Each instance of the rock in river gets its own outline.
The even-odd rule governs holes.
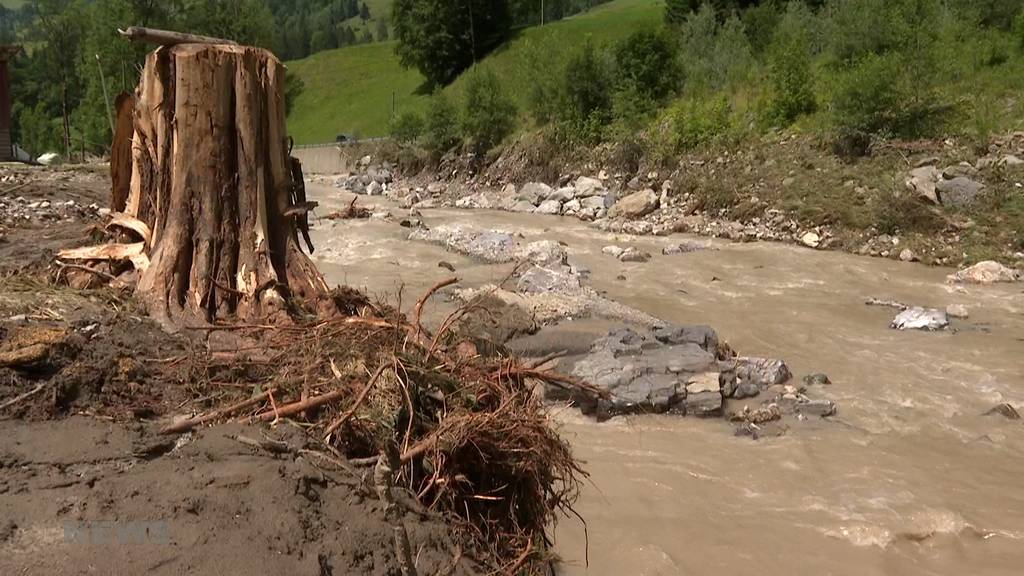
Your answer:
[[[1003,265],[994,261],[983,261],[959,271],[947,277],[947,281],[958,283],[989,284],[1000,282],[1013,282],[1021,279],[1021,272]]]
[[[597,412],[599,417],[621,414],[670,411],[700,415],[710,415],[720,413],[722,405],[722,386],[731,386],[735,379],[731,363],[719,361],[716,357],[717,335],[707,336],[710,327],[677,327],[657,329],[663,334],[690,335],[689,341],[678,339],[673,343],[660,339],[652,332],[643,333],[629,328],[616,329],[594,343],[589,353],[574,364],[572,374],[607,390],[611,396],[611,401],[601,401],[596,405],[582,398],[577,398],[585,412]],[[699,339],[703,346],[693,341]]]
[[[930,331],[938,331],[946,328],[949,324],[947,315],[944,310],[925,308],[914,306],[900,312],[891,323],[890,327],[898,330],[915,329]]]

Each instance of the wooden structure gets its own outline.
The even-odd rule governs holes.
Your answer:
[[[12,119],[11,111],[12,107],[11,98],[10,75],[7,63],[22,50],[20,45],[0,45],[0,162],[13,161],[15,157],[12,145],[11,133]]]

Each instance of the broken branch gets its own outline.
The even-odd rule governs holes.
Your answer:
[[[196,417],[170,425],[160,430],[159,434],[169,434],[180,433],[188,431],[207,422],[228,416],[238,411],[249,407],[259,403],[266,399],[277,388],[272,388],[256,396],[202,416]]]

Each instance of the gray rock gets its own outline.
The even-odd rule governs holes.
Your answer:
[[[576,197],[586,197],[599,195],[603,194],[605,187],[602,181],[597,179],[584,176],[580,176],[576,181],[574,187],[576,190]]]
[[[573,216],[579,214],[582,208],[581,202],[577,199],[573,199],[566,202],[562,207],[562,214],[567,215]]]
[[[941,171],[933,166],[922,166],[910,171],[906,184],[907,188],[934,204],[939,204],[939,199],[936,190],[936,184],[941,178]]]
[[[713,355],[717,354],[719,339],[715,330],[708,325],[667,325],[658,327],[653,330],[653,335],[657,341],[670,346],[690,344],[695,344],[707,352]]]
[[[746,381],[738,381],[737,385],[734,387],[734,391],[732,397],[736,399],[742,399],[755,397],[759,395],[762,391],[761,387],[754,383]]]
[[[445,190],[445,186],[443,183],[434,181],[427,185],[426,190],[429,194],[434,195],[440,194]]]
[[[542,214],[557,215],[561,213],[561,203],[557,200],[544,200],[534,211],[535,213]]]
[[[825,399],[810,399],[803,397],[798,400],[794,407],[795,413],[811,416],[826,417],[834,415],[836,411],[836,407],[833,401]]]
[[[908,248],[906,248],[901,251],[899,255],[899,259],[904,262],[912,262],[918,259],[916,255],[913,251]]]
[[[510,210],[514,212],[521,212],[532,213],[536,209],[535,205],[525,200],[520,200],[511,206]]]
[[[580,199],[580,212],[582,215],[586,215],[592,218],[597,218],[600,211],[606,208],[605,198],[600,196],[593,196]]]
[[[518,260],[524,260],[539,266],[550,267],[556,267],[566,264],[568,254],[565,249],[560,243],[550,240],[542,240],[532,242],[516,247],[513,253],[513,259]]]
[[[551,187],[543,183],[535,182],[528,182],[520,189],[516,196],[517,200],[523,200],[535,205],[547,198],[552,191]]]
[[[1021,275],[1020,271],[1008,267],[994,261],[982,261],[970,267],[960,270],[954,274],[947,277],[947,280],[951,282],[981,284],[988,284],[1000,282],[1014,282],[1020,279]]]
[[[648,262],[652,256],[648,253],[633,247],[629,247],[619,254],[618,259],[623,262]]]
[[[1008,166],[1012,167],[1017,166],[1024,165],[1024,160],[1015,155],[1007,154],[1000,158],[998,164],[1001,166]]]
[[[625,249],[618,246],[613,245],[609,245],[602,248],[602,253],[608,255],[618,258],[621,254],[625,252]]]
[[[659,204],[659,197],[652,189],[646,189],[639,192],[636,192],[618,200],[609,210],[608,214],[610,218],[624,218],[629,219],[642,217],[656,210]]]
[[[366,187],[366,194],[371,196],[382,195],[384,190],[380,182],[373,180]]]
[[[742,383],[748,383],[754,385],[763,390],[769,387],[783,384],[789,381],[793,376],[784,361],[776,359],[749,357],[741,357],[736,360],[736,372],[738,380]]]
[[[935,186],[939,201],[943,206],[961,207],[965,207],[973,203],[977,196],[985,189],[984,185],[969,178],[964,176],[958,176],[951,179],[938,181]]]
[[[685,408],[687,414],[698,416],[713,416],[721,414],[723,400],[720,381],[720,374],[715,372],[708,372],[693,376],[686,384]]]
[[[664,255],[673,255],[699,251],[702,250],[710,249],[710,245],[699,242],[691,241],[685,241],[666,247],[661,250]]]
[[[890,327],[899,330],[916,329],[930,331],[942,330],[948,326],[948,318],[945,311],[936,309],[928,309],[916,306],[913,306],[899,313],[890,324]]]
[[[578,290],[581,286],[579,277],[571,272],[566,266],[556,269],[533,266],[520,276],[517,286],[517,291],[524,293],[536,293],[553,292],[564,293]]]
[[[1009,403],[1003,402],[984,413],[985,416],[998,415],[1011,420],[1020,420],[1021,417],[1017,410]]]
[[[562,187],[549,193],[545,200],[554,200],[563,203],[567,202],[575,198],[575,189],[572,187]]]
[[[509,234],[500,232],[488,231],[479,234],[470,240],[465,251],[470,255],[478,257],[491,262],[504,262],[512,259],[512,253],[515,246],[515,239]]]
[[[832,383],[830,379],[826,374],[822,373],[816,373],[804,376],[803,381],[807,386],[814,386],[831,385]]]

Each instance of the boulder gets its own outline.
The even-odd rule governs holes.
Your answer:
[[[573,199],[566,202],[562,207],[562,214],[572,216],[579,214],[582,208],[581,202],[577,199]]]
[[[609,245],[602,248],[602,253],[617,258],[626,250],[618,246],[613,245]]]
[[[525,200],[519,200],[510,207],[510,211],[517,212],[521,212],[532,213],[536,209],[535,205]]]
[[[585,411],[597,411],[600,416],[628,413],[673,411],[704,415],[720,413],[722,405],[722,382],[731,387],[735,382],[733,374],[725,370],[713,355],[694,342],[687,341],[677,345],[660,341],[651,333],[642,333],[630,328],[610,331],[607,336],[596,341],[588,353],[574,364],[572,374],[607,390],[611,397],[610,401],[587,406],[585,399],[578,399]],[[664,332],[695,340],[702,334],[707,341],[707,327],[676,326]]]
[[[664,255],[674,255],[681,254],[709,249],[712,247],[708,244],[694,241],[685,241],[666,247],[661,250]]]
[[[899,313],[890,324],[891,328],[900,330],[915,329],[929,331],[935,331],[945,329],[949,324],[947,315],[945,311],[936,309],[928,309],[921,307],[913,306]]]
[[[904,262],[912,262],[918,259],[916,255],[913,251],[908,248],[904,248],[899,255],[899,259]]]
[[[572,187],[562,187],[552,191],[544,198],[547,200],[554,200],[563,203],[567,202],[575,198],[575,189]]]
[[[636,192],[618,200],[609,210],[608,215],[611,218],[619,218],[632,219],[644,216],[652,212],[658,208],[659,202],[659,197],[652,189],[646,189],[639,192]]]
[[[1010,420],[1020,420],[1021,417],[1017,410],[1009,403],[1004,402],[997,405],[984,413],[985,416],[998,415]]]
[[[809,231],[802,235],[800,239],[802,244],[808,247],[815,248],[820,245],[821,239],[819,235],[813,231]]]
[[[943,175],[935,166],[921,166],[910,171],[906,183],[907,188],[914,192],[919,196],[934,204],[939,204],[939,199],[936,190],[936,185]]]
[[[800,395],[797,402],[793,407],[794,412],[807,416],[828,417],[834,415],[836,411],[836,407],[833,401],[825,399],[810,399]]]
[[[380,182],[373,180],[366,186],[366,194],[371,196],[382,195],[384,190],[384,189]]]
[[[653,335],[657,341],[667,345],[674,345],[695,344],[712,355],[716,355],[719,347],[719,339],[716,332],[712,327],[705,325],[677,325],[671,324],[657,327],[653,331]]]
[[[445,191],[445,186],[443,183],[434,181],[427,185],[426,190],[429,194],[434,195],[440,194]]]
[[[816,373],[804,376],[803,381],[807,386],[814,386],[831,385],[832,383],[829,377],[823,373]]]
[[[591,197],[586,197],[579,200],[580,204],[580,215],[589,217],[590,218],[597,218],[599,213],[606,208],[605,202],[605,198],[600,196],[593,196]]]
[[[587,197],[599,195],[603,195],[605,188],[604,183],[597,179],[584,176],[580,176],[576,181],[574,187],[575,188],[577,197]]]
[[[627,247],[618,257],[618,259],[623,262],[646,262],[650,260],[651,254],[633,247]]]
[[[516,196],[517,200],[523,200],[535,205],[546,199],[552,191],[551,187],[543,183],[535,182],[528,182],[520,189]]]
[[[949,282],[980,284],[988,284],[1000,282],[1015,282],[1021,278],[1021,272],[1017,270],[1003,265],[994,261],[982,261],[970,267],[960,270],[954,274],[947,277]]]
[[[962,207],[966,207],[973,203],[975,199],[984,189],[984,185],[965,176],[957,176],[951,179],[938,181],[935,186],[939,201],[943,206]]]
[[[553,215],[557,215],[561,213],[562,207],[561,202],[554,200],[543,200],[540,204],[534,211],[533,213]]]
[[[759,395],[763,391],[770,387],[783,384],[791,379],[792,375],[786,364],[782,360],[752,357],[740,357],[735,360],[734,370],[737,380],[734,390],[731,396],[738,399],[754,397]]]

